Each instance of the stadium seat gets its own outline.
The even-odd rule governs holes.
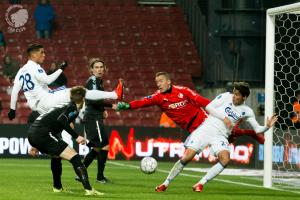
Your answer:
[[[5,124],[19,124],[19,120],[20,119],[16,118],[13,120],[8,119],[7,117],[3,117],[2,119],[2,123]]]
[[[54,32],[51,40],[37,40],[45,45],[47,59],[43,66],[49,67],[52,61],[61,60],[68,60],[72,68],[67,68],[65,72],[68,77],[68,86],[84,84],[89,75],[86,65],[88,57],[102,57],[107,65],[109,70],[105,77],[106,89],[113,89],[118,78],[124,78],[127,99],[140,98],[152,93],[157,90],[154,78],[155,73],[161,71],[168,71],[176,82],[192,86],[191,75],[201,75],[201,61],[195,48],[182,11],[179,7],[143,6],[138,6],[136,0],[79,0],[71,1],[52,0],[51,4],[56,8],[58,27]],[[24,52],[28,45],[36,40],[31,38],[35,35],[34,26],[34,20],[30,18],[25,31],[21,33],[8,34],[6,28],[4,31],[7,37],[9,51],[21,62],[26,62],[27,57]],[[112,120],[106,120],[109,125],[123,125],[123,116],[112,114]],[[153,121],[147,119],[145,123],[138,122],[142,125],[158,126],[157,116],[151,115]],[[4,102],[9,102],[11,97],[1,90],[1,97]],[[6,88],[10,83],[0,78],[0,87]],[[136,124],[136,120],[126,120],[126,125]],[[0,5],[0,11],[7,8],[8,4],[4,3]],[[19,117],[18,122],[25,123],[25,117]],[[18,107],[25,107],[24,97]],[[30,4],[28,8],[34,9],[35,4]],[[24,115],[29,111],[24,110]],[[176,76],[180,74],[180,79]],[[137,85],[142,87],[138,89]],[[126,118],[131,119],[128,115]],[[156,109],[153,113],[157,113]]]

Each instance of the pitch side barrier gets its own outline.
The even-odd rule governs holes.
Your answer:
[[[176,161],[183,155],[184,149],[184,142],[189,133],[178,128],[158,128],[136,127],[108,126],[107,131],[109,135],[110,150],[108,156],[112,160],[139,160],[143,157],[147,156],[151,156],[155,158],[159,161]],[[28,126],[24,125],[0,125],[0,158],[29,158],[27,151],[30,147],[27,137],[27,132]],[[230,144],[230,152],[232,164],[248,168],[262,167],[263,158],[260,155],[264,153],[258,151],[259,147],[252,138],[246,136],[238,138],[235,145]],[[194,160],[198,162],[206,163],[215,162],[216,158],[211,155],[208,147],[203,152],[196,156]],[[84,145],[77,145],[73,140],[68,141],[69,145],[74,147],[78,151],[80,155],[84,155],[88,153],[89,149]],[[76,125],[76,129],[78,133],[83,133],[83,129],[81,125]]]

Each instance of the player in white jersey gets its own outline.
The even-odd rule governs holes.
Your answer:
[[[59,90],[52,90],[47,86],[58,78],[58,77],[63,71],[67,65],[63,63],[60,68],[51,75],[47,75],[41,65],[44,61],[45,57],[45,52],[43,46],[39,44],[33,44],[28,47],[27,51],[28,57],[28,62],[21,68],[19,70],[15,78],[12,92],[11,96],[10,109],[8,116],[11,120],[15,118],[16,105],[19,91],[22,89],[27,100],[28,105],[33,111],[37,111],[41,114],[45,113],[51,108],[60,103],[65,103],[70,101],[70,88],[62,88]],[[91,90],[87,90],[85,98],[90,100],[111,99],[121,99],[123,91],[122,81],[120,79],[119,83],[115,91],[110,92]]]
[[[252,127],[257,132],[264,132],[274,125],[277,120],[277,116],[275,115],[270,118],[267,118],[266,126],[260,126],[256,120],[253,110],[244,103],[250,92],[248,84],[244,82],[238,82],[234,84],[233,94],[229,93],[224,93],[218,96],[204,108],[209,112],[208,118],[186,139],[185,144],[186,149],[182,158],[175,163],[164,183],[156,187],[156,192],[161,192],[165,191],[170,183],[194,157],[198,153],[208,146],[212,154],[217,157],[219,162],[215,164],[199,182],[193,186],[193,191],[202,192],[204,184],[211,180],[223,171],[230,161],[230,154],[228,146],[228,138],[231,133],[232,127],[242,119],[245,119]]]

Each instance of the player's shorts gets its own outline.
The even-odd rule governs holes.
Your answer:
[[[87,146],[92,147],[101,148],[109,144],[108,136],[104,127],[104,125],[103,120],[99,119],[101,120],[85,120],[84,123],[84,128],[86,136],[89,141],[87,145]]]
[[[36,148],[42,153],[47,154],[53,156],[58,156],[65,150],[68,145],[68,144],[61,139],[60,135],[52,135],[48,128],[47,127],[35,126],[31,126],[29,129],[28,134],[29,132],[28,138],[30,145]]]
[[[201,125],[194,131],[191,134],[186,140],[184,144],[185,147],[188,148],[192,149],[199,153],[203,150],[208,146],[212,155],[217,156],[219,152],[223,151],[224,150],[229,151],[228,142],[227,138],[215,128],[211,126],[203,125]]]
[[[62,87],[55,90],[52,90],[47,93],[37,102],[36,107],[32,110],[35,110],[42,114],[46,113],[48,110],[59,104],[69,103],[70,101],[70,89],[68,88]]]

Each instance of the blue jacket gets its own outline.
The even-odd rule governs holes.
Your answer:
[[[34,18],[36,22],[36,30],[48,30],[50,31],[52,27],[52,21],[55,17],[55,13],[53,7],[49,4],[41,5],[40,3],[36,8],[34,14]]]
[[[0,46],[6,46],[6,41],[5,43],[4,35],[2,31],[0,31]]]

